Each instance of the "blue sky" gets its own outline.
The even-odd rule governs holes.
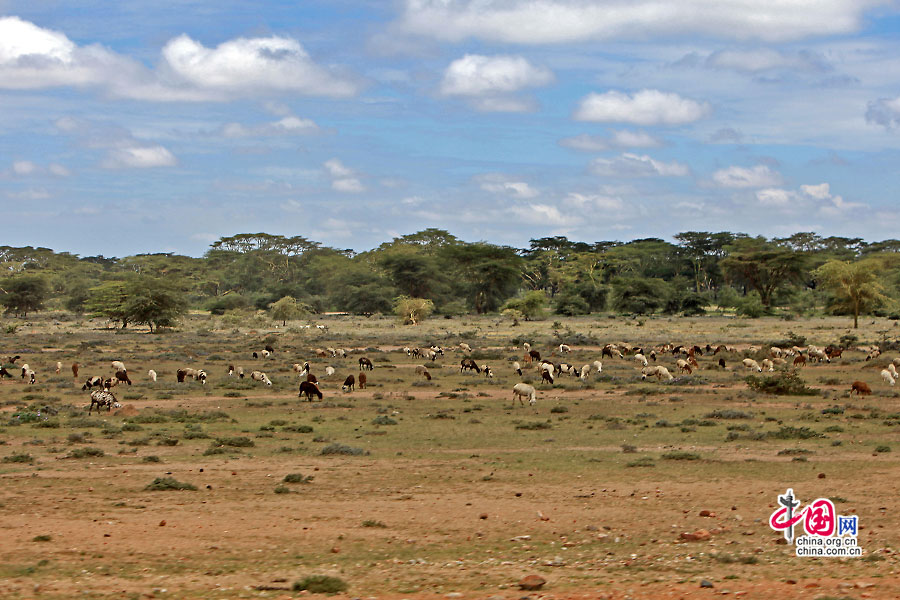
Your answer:
[[[896,192],[900,185],[900,5],[891,0],[686,0],[664,3],[653,0],[314,0],[249,3],[230,0],[29,2],[0,0],[0,234],[5,245],[42,245],[85,255],[169,251],[199,256],[218,237],[255,231],[306,236],[330,246],[363,250],[402,234],[430,227],[445,228],[462,238],[525,246],[530,238],[557,235],[585,241],[663,237],[687,230],[729,230],[780,237],[798,231],[879,239],[900,237]]]

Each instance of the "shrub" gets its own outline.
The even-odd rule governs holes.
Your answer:
[[[373,528],[386,528],[387,526],[382,522],[377,520],[373,520],[369,519],[362,522],[362,527]]]
[[[197,490],[196,486],[185,482],[180,482],[171,477],[164,477],[160,478],[157,478],[143,489],[146,491],[166,491],[171,490],[182,491],[184,490],[193,491]]]
[[[151,463],[160,463],[161,461],[160,456],[151,455],[143,457],[142,462]]]
[[[545,422],[531,422],[529,423],[523,423],[517,424],[515,428],[521,430],[543,430],[552,429],[552,424]]]
[[[279,485],[275,487],[274,492],[276,494],[280,494],[291,493],[291,489],[286,486],[280,485]]]
[[[223,438],[217,438],[214,443],[219,446],[236,447],[255,447],[255,442],[251,439],[244,436],[237,436],[239,437]]]
[[[27,463],[29,464],[34,462],[34,458],[30,454],[24,453],[15,453],[8,456],[3,457],[2,462],[5,463]]]
[[[40,535],[36,536],[31,540],[34,542],[48,542],[52,540],[52,536],[44,534],[45,535]]]
[[[650,457],[642,457],[626,464],[627,467],[655,467],[655,461]]]
[[[662,459],[671,460],[676,460],[691,461],[700,460],[701,458],[700,454],[684,451],[672,451],[664,453],[661,457]]]
[[[292,591],[308,591],[312,593],[334,594],[348,590],[348,584],[339,578],[322,575],[314,575],[308,576],[301,580],[294,583],[292,587]]]
[[[891,452],[891,447],[886,445],[877,445],[875,449],[876,454],[877,453],[886,453]]]
[[[305,433],[312,433],[314,430],[312,426],[306,425],[299,425],[295,426],[285,426],[282,430],[286,432]]]
[[[396,425],[399,423],[390,417],[385,415],[381,415],[372,420],[372,425]]]
[[[806,427],[783,426],[777,431],[768,433],[767,436],[774,439],[809,439],[818,437],[822,437],[822,435]]]
[[[94,447],[87,447],[85,448],[77,448],[70,451],[66,458],[81,459],[83,458],[100,457],[104,456],[104,450]]]
[[[311,483],[313,479],[313,476],[305,476],[300,473],[293,473],[285,476],[282,482],[289,483],[299,483],[304,484]]]
[[[807,386],[795,369],[791,369],[777,372],[773,375],[767,377],[749,376],[745,378],[747,385],[755,391],[762,393],[781,395],[817,395],[818,391]]]
[[[370,453],[364,449],[352,447],[335,442],[322,448],[320,455],[349,455],[356,456],[367,455]]]
[[[754,415],[741,411],[729,409],[718,409],[706,414],[704,418],[711,419],[752,419]]]

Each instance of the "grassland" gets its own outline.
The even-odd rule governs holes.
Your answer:
[[[37,385],[3,379],[0,394],[0,598],[126,597],[237,598],[293,596],[292,583],[317,574],[338,577],[349,585],[348,597],[423,598],[453,592],[471,598],[524,596],[514,583],[533,572],[549,580],[543,592],[557,597],[705,597],[725,590],[747,596],[900,598],[896,553],[900,536],[896,485],[900,447],[900,399],[878,374],[895,352],[867,362],[863,350],[850,350],[833,363],[807,366],[799,374],[815,392],[808,396],[764,396],[747,387],[740,353],[726,355],[725,371],[709,356],[699,357],[701,368],[669,385],[641,380],[634,360],[604,360],[603,372],[584,382],[562,375],[554,386],[539,386],[535,407],[512,405],[511,385],[521,380],[509,367],[527,340],[546,356],[562,341],[575,350],[565,359],[580,366],[599,358],[601,344],[616,341],[649,347],[663,342],[734,345],[740,349],[794,338],[824,346],[855,334],[857,346],[894,341],[900,331],[893,320],[868,320],[853,332],[844,318],[742,320],[725,317],[627,319],[600,317],[529,322],[515,328],[495,318],[430,319],[418,327],[402,327],[391,319],[322,318],[326,331],[296,323],[286,328],[248,329],[194,314],[181,330],[162,334],[101,329],[99,324],[44,317],[4,336],[2,355],[20,355],[38,374]],[[862,559],[798,559],[767,524],[777,498],[789,486],[801,501],[832,497],[840,513],[860,515]],[[429,363],[430,383],[416,375],[403,346],[453,345],[471,343],[477,363],[492,365],[494,379],[458,373],[459,350]],[[109,376],[113,359],[125,361],[134,386],[114,388],[123,408],[88,417],[83,380],[93,374]],[[291,363],[309,360],[325,394],[323,402],[300,402]],[[367,389],[343,394],[340,384],[362,355],[374,362]],[[228,364],[267,371],[273,386],[227,377]],[[175,382],[175,369],[186,366],[208,370],[209,384]],[[330,346],[351,349],[348,359],[315,359],[312,349]],[[865,380],[875,392],[868,397],[849,396],[850,381]],[[253,360],[251,354],[270,342],[277,350],[270,360]],[[682,532],[711,531],[709,540],[684,542]],[[68,365],[80,362],[80,378],[74,382]],[[338,369],[331,379],[321,378],[328,364]],[[671,355],[659,358],[677,375]],[[150,367],[160,375],[156,384],[146,378]],[[533,368],[523,379],[537,382]]]

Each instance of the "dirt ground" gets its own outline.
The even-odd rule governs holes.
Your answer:
[[[749,395],[741,372],[717,372],[708,358],[703,383],[656,393],[633,375],[634,364],[607,360],[603,369],[614,377],[583,388],[573,383],[540,390],[536,407],[511,406],[509,372],[490,383],[457,374],[452,357],[433,367],[435,386],[415,386],[411,368],[417,362],[385,344],[385,356],[370,377],[375,383],[350,395],[329,392],[324,403],[298,402],[293,382],[273,387],[236,387],[218,371],[233,358],[223,354],[209,387],[155,388],[137,381],[122,409],[101,416],[105,429],[69,416],[59,428],[0,426],[0,455],[31,453],[33,464],[0,463],[0,598],[294,598],[312,594],[290,591],[294,582],[312,574],[336,576],[350,585],[338,598],[580,599],[585,598],[900,598],[897,551],[900,546],[896,453],[872,450],[879,443],[898,447],[900,400],[882,386],[871,399],[848,398],[844,381],[859,375],[877,385],[878,371],[866,368],[863,352],[804,372],[806,380],[825,392],[813,397]],[[859,515],[861,558],[800,558],[767,523],[780,495],[790,486],[804,505],[818,497],[834,498],[839,514]],[[788,425],[830,432],[808,440],[723,441],[732,422],[697,425],[705,412],[721,407],[751,412],[754,431]],[[205,454],[210,438],[190,438],[183,422],[140,422],[139,417],[180,408],[195,412],[224,411],[229,418],[196,426],[214,437],[247,436],[255,446],[223,454]],[[0,384],[4,424],[28,402],[84,403],[85,394],[62,375],[36,394],[17,380]],[[181,359],[160,354],[174,349],[139,339],[142,373],[154,360],[162,374]],[[164,475],[195,485],[196,491],[146,491],[147,483]],[[322,456],[320,447],[335,440],[369,451],[361,456]],[[538,591],[521,590],[516,583],[529,574],[541,575],[547,583]],[[73,448],[101,447],[104,456],[73,458]],[[699,454],[700,460],[664,460],[672,450]],[[289,472],[313,476],[309,483],[281,483]],[[297,435],[289,426],[309,423],[316,432]],[[630,460],[652,457],[650,468],[629,467]],[[375,417],[392,417],[395,425],[373,425]],[[686,541],[681,534],[702,531],[701,541]],[[579,363],[597,350],[584,346]],[[278,377],[290,382],[286,361]],[[840,403],[842,414],[821,413]],[[70,435],[89,432],[86,443]],[[63,350],[42,357],[48,363]]]

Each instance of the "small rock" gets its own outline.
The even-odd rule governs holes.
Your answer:
[[[523,590],[534,591],[539,590],[546,584],[546,580],[542,577],[538,575],[528,575],[520,580],[518,584],[519,588]]]
[[[166,520],[161,520],[159,524],[160,527],[162,527],[166,526]]]
[[[445,594],[445,598],[452,599],[462,598],[464,594],[457,592],[453,592]]]
[[[715,517],[716,513],[712,511],[706,510],[702,510],[699,512],[699,516],[704,517]]]
[[[785,583],[789,585],[793,585],[797,584],[797,581],[792,579],[789,579],[785,580]]]
[[[488,514],[486,513],[482,513],[479,515],[479,519],[485,520],[488,518]]]
[[[700,583],[700,587],[703,588],[714,588],[714,587],[713,583],[707,580],[703,579]]]
[[[340,548],[336,546],[331,548],[330,552],[336,554],[340,552]]]
[[[701,529],[694,532],[684,532],[680,534],[680,538],[687,541],[704,541],[710,539],[711,535],[709,531],[704,529]]]
[[[826,478],[826,474],[824,473],[818,473],[817,477],[820,479],[822,479]]]

